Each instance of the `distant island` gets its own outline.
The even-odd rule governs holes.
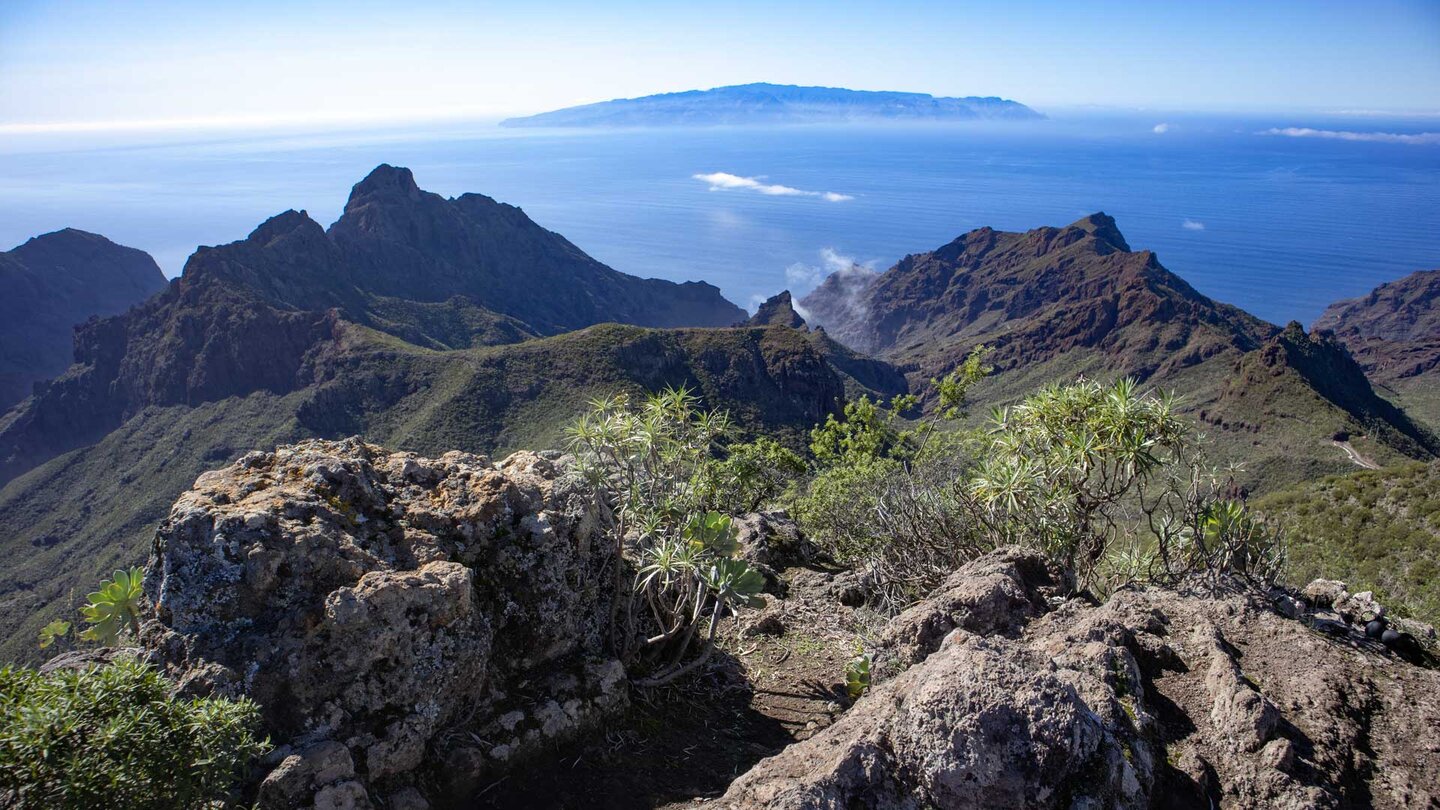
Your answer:
[[[875,91],[755,83],[600,102],[504,120],[501,127],[573,127],[696,126],[735,124],[777,124],[915,121],[1036,120],[1046,117],[1020,102],[994,97],[938,97],[922,93]]]

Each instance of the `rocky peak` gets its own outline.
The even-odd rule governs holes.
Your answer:
[[[761,304],[756,313],[746,321],[747,325],[756,326],[767,326],[778,325],[793,328],[802,329],[806,327],[806,322],[795,310],[790,292],[786,290],[772,297]]]
[[[418,202],[423,192],[418,186],[410,169],[381,163],[363,179],[353,187],[345,208],[346,212],[375,198],[399,199]]]
[[[303,210],[298,211],[291,209],[268,219],[252,231],[245,241],[267,248],[278,240],[289,238],[312,239],[324,237],[324,229]]]
[[[454,452],[430,459],[352,440],[314,441],[248,454],[229,467],[202,475],[176,505],[157,533],[145,587],[154,609],[142,632],[145,643],[188,695],[249,695],[261,705],[268,731],[288,756],[274,765],[260,787],[260,806],[268,808],[331,807],[336,793],[400,795],[424,773],[429,785],[465,792],[479,778],[540,752],[616,714],[627,702],[625,671],[601,645],[607,607],[594,588],[574,587],[602,570],[612,545],[596,541],[594,507],[559,454],[518,453],[497,464],[483,456]]]
[[[1097,240],[1121,251],[1130,252],[1131,248],[1121,233],[1114,218],[1102,212],[1096,212],[1072,223],[1068,228],[1077,229],[1094,236]]]
[[[1439,800],[1440,755],[1429,742],[1440,708],[1440,672],[1409,662],[1365,633],[1366,614],[1337,614],[1329,603],[1235,582],[1220,592],[1134,587],[1119,590],[1102,604],[1072,595],[1063,578],[1038,555],[1011,548],[997,551],[963,566],[928,598],[897,616],[878,632],[871,688],[829,727],[761,762],[737,779],[716,805],[723,808],[909,807],[988,808],[1316,807],[1427,807]]]

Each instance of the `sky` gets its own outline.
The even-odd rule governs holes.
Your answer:
[[[128,0],[5,0],[0,3],[0,132],[355,121],[500,116],[613,98],[758,81],[928,92],[938,95],[1000,95],[1044,109],[1084,106],[1210,111],[1440,112],[1440,0],[1145,2],[773,2],[456,2]]]

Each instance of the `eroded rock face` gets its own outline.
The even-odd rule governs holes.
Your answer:
[[[145,588],[156,610],[144,633],[147,645],[159,651],[184,691],[247,695],[258,701],[280,748],[277,765],[261,787],[262,807],[361,806],[354,797],[403,791],[421,767],[444,762],[457,789],[549,742],[572,734],[625,705],[624,669],[601,653],[607,608],[598,601],[596,579],[608,544],[596,542],[590,499],[565,474],[564,458],[519,452],[497,465],[482,456],[451,452],[436,460],[392,452],[353,439],[339,442],[314,441],[245,456],[228,468],[203,475],[176,505],[158,533]]]
[[[1101,605],[1082,598],[1062,599],[1064,580],[1035,556],[1004,549],[961,568],[930,598],[893,620],[879,637],[875,672],[883,680],[828,729],[762,762],[731,785],[720,806],[783,808],[884,808],[1435,807],[1440,794],[1440,673],[1402,661],[1352,624],[1319,630],[1307,606],[1298,621],[1275,610],[1273,596],[1243,591],[1215,597],[1152,589],[1123,590]]]

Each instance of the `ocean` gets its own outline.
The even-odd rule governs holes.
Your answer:
[[[928,125],[584,131],[509,130],[487,121],[316,132],[0,135],[0,249],[68,225],[150,252],[172,277],[196,247],[241,239],[265,218],[289,208],[304,209],[324,225],[338,217],[350,187],[381,161],[412,168],[421,187],[448,196],[475,191],[515,205],[611,267],[640,276],[711,281],[738,304],[750,307],[785,287],[801,294],[837,265],[852,261],[884,269],[908,253],[929,251],[980,225],[1010,230],[1066,224],[1097,210],[1112,214],[1133,248],[1156,250],[1162,263],[1206,294],[1279,324],[1294,319],[1309,324],[1328,304],[1419,269],[1440,268],[1440,135],[1440,119],[1392,119],[1358,115],[1237,117],[1075,113],[1024,124]]]

